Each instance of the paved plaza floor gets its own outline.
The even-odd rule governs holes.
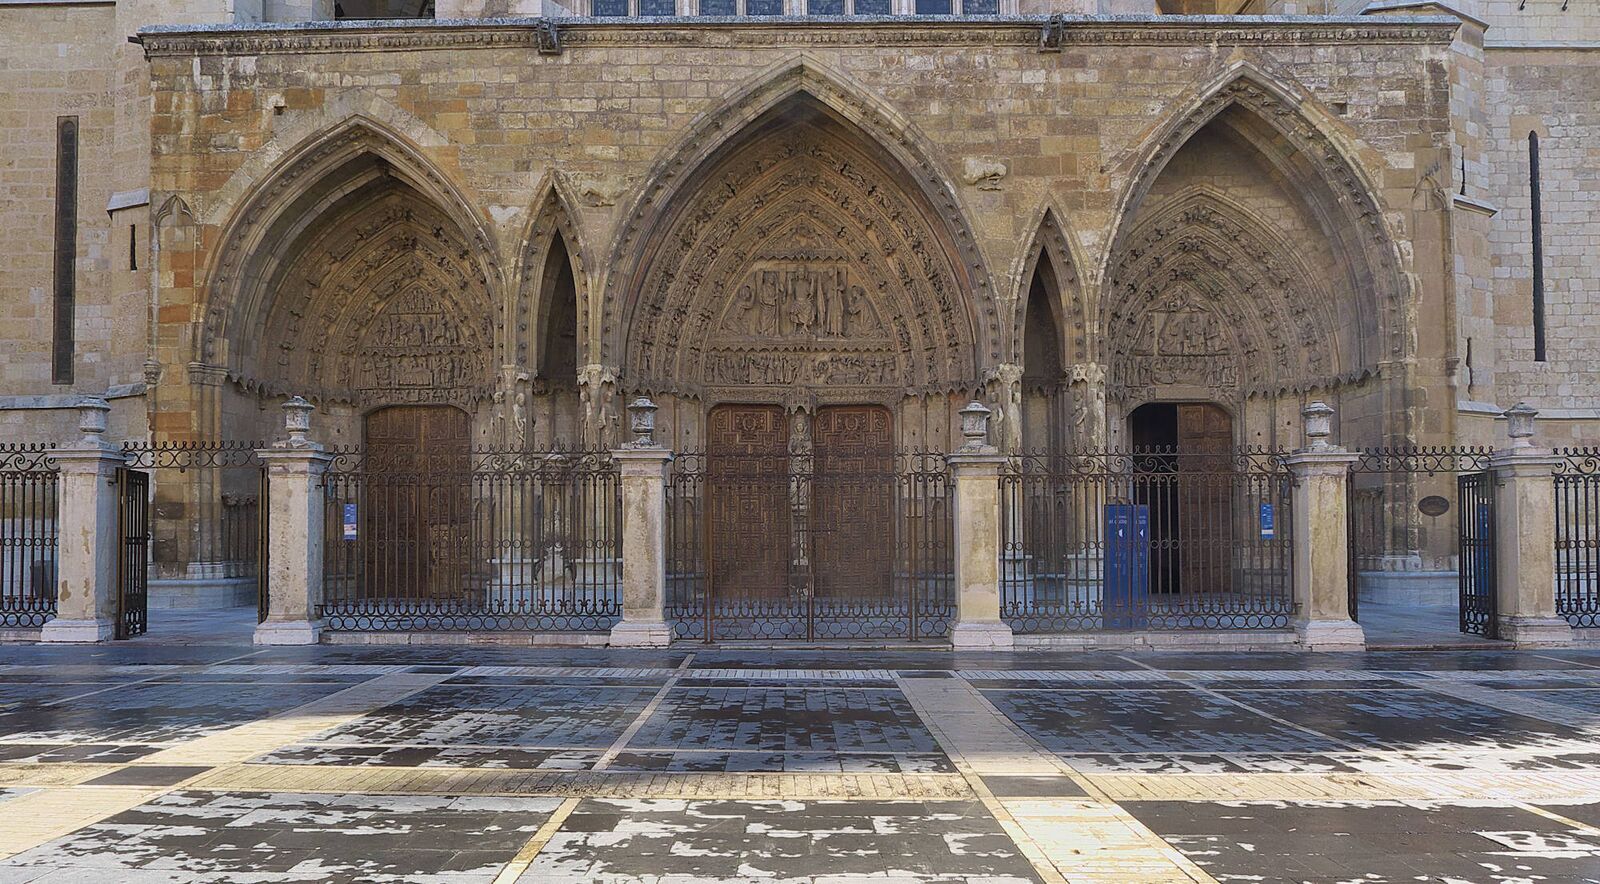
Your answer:
[[[1458,650],[1350,655],[1065,653],[957,654],[942,650],[768,650],[687,646],[655,651],[403,646],[254,649],[226,629],[210,644],[196,631],[182,645],[150,639],[93,648],[0,646],[0,882],[148,884],[190,882],[824,882],[1008,884],[1045,881],[1600,882],[1600,649],[1553,652]]]

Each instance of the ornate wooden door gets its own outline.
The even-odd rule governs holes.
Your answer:
[[[361,522],[365,562],[363,586],[369,597],[410,601],[454,598],[466,589],[470,520],[470,431],[468,414],[451,406],[398,406],[371,412],[365,419],[365,500]]]
[[[1218,406],[1201,403],[1177,405],[1178,439],[1178,534],[1180,538],[1179,589],[1185,593],[1214,593],[1229,590],[1232,573],[1231,538],[1234,518],[1233,484],[1229,472],[1233,435],[1231,416]]]
[[[892,421],[889,411],[880,406],[830,406],[819,409],[813,428],[814,473],[810,523],[815,616],[864,619],[889,617],[894,587],[892,578],[894,509],[896,486]],[[854,632],[851,623],[825,624],[827,634]]]
[[[772,635],[771,619],[792,616],[803,600],[797,598],[791,580],[791,532],[788,421],[781,406],[724,405],[712,409],[708,423],[706,476],[707,486],[707,545],[713,618],[712,635],[718,632],[716,621],[724,621],[721,638],[750,637],[745,634]]]

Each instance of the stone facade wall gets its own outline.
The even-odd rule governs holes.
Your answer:
[[[1594,410],[1600,386],[1600,348],[1596,347],[1600,316],[1600,170],[1595,158],[1595,145],[1600,139],[1600,105],[1576,97],[1600,95],[1600,54],[1541,50],[1491,50],[1487,53],[1486,84],[1490,137],[1486,199],[1501,210],[1492,220],[1494,348],[1479,347],[1475,352],[1489,359],[1484,386],[1493,394],[1473,396],[1506,405],[1523,398],[1543,409]],[[1533,361],[1531,221],[1528,132],[1539,133],[1543,223],[1544,285],[1547,362]]]
[[[880,116],[930,162],[927,172],[955,196],[949,211],[971,229],[984,275],[1003,304],[1025,294],[1024,258],[1047,207],[1065,227],[1077,279],[1093,299],[1130,184],[1159,136],[1214,87],[1243,75],[1285,91],[1312,125],[1354,161],[1358,177],[1371,182],[1382,225],[1402,242],[1419,220],[1411,201],[1421,170],[1447,163],[1448,96],[1444,77],[1450,26],[1397,22],[1310,25],[1154,22],[1141,24],[1077,23],[1058,52],[1040,52],[1037,24],[721,26],[688,23],[581,25],[564,29],[561,55],[540,55],[528,29],[509,26],[441,33],[423,25],[333,36],[273,31],[146,36],[155,88],[154,198],[181,195],[198,221],[192,271],[202,280],[235,213],[292,150],[360,114],[414,146],[460,193],[492,238],[490,257],[502,286],[515,290],[531,214],[555,186],[572,212],[586,298],[581,363],[594,360],[602,330],[609,273],[633,256],[617,250],[622,222],[646,189],[670,183],[677,171],[666,164],[707,117],[785,71],[802,66],[850,97],[843,114]],[[188,363],[205,320],[207,291],[201,284],[163,291],[161,360],[167,367]],[[1441,299],[1437,279],[1418,274],[1413,299]],[[751,117],[736,109],[718,139]],[[1397,307],[1399,322],[1416,307]]]

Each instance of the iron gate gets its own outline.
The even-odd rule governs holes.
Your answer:
[[[1554,479],[1555,503],[1556,611],[1575,628],[1600,628],[1600,448],[1569,448],[1556,451],[1564,459],[1557,467]]]
[[[37,445],[0,443],[0,627],[39,627],[56,615],[57,518],[59,477],[50,449]]]
[[[1477,586],[1492,586],[1492,572],[1474,573],[1470,570],[1468,541],[1485,533],[1466,521],[1474,511],[1462,481],[1487,473],[1492,450],[1480,447],[1402,447],[1358,448],[1347,481],[1348,569],[1347,591],[1353,618],[1360,614],[1362,585],[1377,586],[1403,579],[1410,582],[1405,604],[1421,607],[1456,605],[1460,629],[1482,635],[1485,621],[1482,604],[1493,604],[1492,590],[1486,603]]]
[[[1295,610],[1292,591],[1291,476],[1279,452],[1247,448],[1218,453],[1182,453],[1165,447],[1138,450],[1023,454],[1013,458],[1001,481],[1002,522],[1000,616],[1019,634],[1109,630],[1286,629]]]
[[[118,588],[114,635],[116,639],[125,639],[144,634],[148,626],[148,568],[150,541],[149,473],[123,467],[117,470],[116,481],[117,490]]]
[[[1484,471],[1457,476],[1459,508],[1458,513],[1459,561],[1458,569],[1459,591],[1459,615],[1461,632],[1498,639],[1496,592],[1495,519],[1492,473]]]
[[[946,635],[955,616],[952,485],[943,454],[913,453],[834,464],[807,454],[752,453],[714,456],[693,452],[677,455],[668,482],[668,619],[677,637],[706,640],[921,639]],[[742,534],[720,530],[731,525],[743,525]]]

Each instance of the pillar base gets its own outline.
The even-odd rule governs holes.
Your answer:
[[[1364,631],[1360,625],[1350,620],[1318,620],[1295,622],[1295,632],[1302,650],[1318,652],[1364,651],[1366,647]]]
[[[671,627],[664,621],[623,620],[614,625],[610,632],[609,645],[616,647],[664,647],[670,644],[672,637]]]
[[[1499,638],[1513,643],[1520,648],[1561,647],[1570,645],[1573,641],[1573,634],[1570,624],[1564,619],[1556,617],[1537,617],[1502,615],[1497,620]]]
[[[40,641],[51,643],[97,643],[111,640],[115,634],[115,624],[108,619],[77,620],[51,619],[40,630]]]
[[[323,620],[298,620],[276,621],[268,620],[258,624],[253,635],[253,643],[257,645],[306,645],[319,643],[324,624]]]
[[[957,623],[951,628],[950,639],[952,647],[956,649],[982,649],[1011,650],[1014,646],[1014,635],[1010,626],[998,621],[970,621]]]

